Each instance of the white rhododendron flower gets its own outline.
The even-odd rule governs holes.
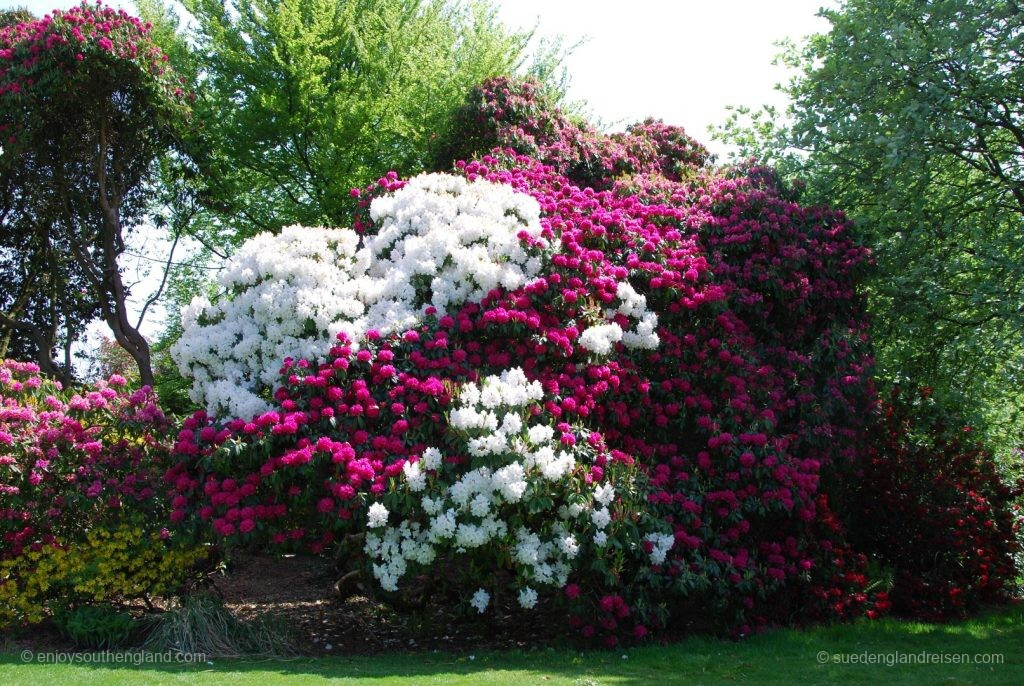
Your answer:
[[[530,587],[526,587],[520,591],[518,598],[519,604],[525,609],[531,609],[536,606],[538,598],[537,591]]]
[[[594,496],[595,501],[602,505],[608,507],[614,498],[615,490],[611,484],[602,484],[595,487]]]
[[[420,463],[407,461],[403,465],[403,472],[410,490],[415,492],[422,491],[426,485],[426,475],[421,471]]]
[[[373,503],[368,510],[368,526],[371,528],[377,528],[387,524],[389,513],[385,506],[380,503]]]
[[[524,231],[537,239],[541,235],[540,208],[536,200],[507,186],[483,180],[468,181],[462,177],[443,174],[425,174],[412,178],[401,190],[371,202],[370,216],[379,226],[377,233],[364,241],[371,256],[370,277],[381,296],[371,307],[371,313],[388,311],[390,319],[398,316],[401,328],[417,323],[415,308],[425,304],[433,305],[442,314],[463,303],[481,300],[489,291],[500,286],[513,291],[539,274],[542,263],[535,251],[526,249],[517,234]],[[411,302],[405,291],[415,279],[429,280],[429,289]]]
[[[600,356],[608,355],[614,349],[614,345],[620,342],[627,348],[653,350],[659,346],[660,340],[656,331],[658,323],[657,314],[648,310],[646,296],[640,294],[627,282],[618,282],[616,294],[618,307],[604,310],[605,323],[591,325],[584,329],[579,338],[579,344],[588,351]],[[636,322],[634,326],[624,330],[614,319],[618,314]]]
[[[576,557],[579,551],[579,545],[574,535],[567,535],[558,542],[562,550],[567,557],[572,558]]]
[[[648,542],[652,545],[652,549],[650,553],[651,562],[656,565],[662,564],[665,560],[668,552],[673,546],[675,542],[674,536],[670,534],[662,534],[657,532],[646,535],[644,540]]]
[[[424,450],[421,459],[423,467],[428,470],[436,470],[440,468],[442,463],[442,456],[440,452],[437,448],[431,447]]]
[[[474,594],[470,602],[471,606],[475,608],[478,613],[484,613],[490,601],[490,594],[482,588],[479,588]]]
[[[658,322],[657,315],[647,309],[646,296],[640,294],[627,282],[618,282],[617,289],[618,307],[613,310],[605,310],[605,316],[609,319],[613,318],[617,313],[637,321],[636,328],[623,331],[621,341],[626,348],[655,349],[659,346],[660,340],[656,332]]]
[[[354,231],[290,226],[275,235],[264,232],[245,242],[218,277],[218,285],[226,294],[215,304],[198,297],[182,311],[183,334],[171,351],[184,377],[192,379],[191,399],[204,404],[212,414],[247,418],[269,410],[271,406],[257,394],[260,389],[273,387],[284,359],[316,359],[325,357],[340,331],[353,336],[365,330],[365,306],[358,294],[358,281],[369,265],[369,252],[360,248],[358,235]]]
[[[579,337],[579,344],[586,349],[598,355],[607,355],[612,351],[614,344],[622,340],[623,334],[622,328],[616,323],[609,323],[592,326],[585,329]]]

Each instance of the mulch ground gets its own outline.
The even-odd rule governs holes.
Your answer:
[[[498,616],[491,610],[479,620],[452,612],[437,602],[415,610],[400,611],[362,594],[341,599],[334,589],[336,578],[331,561],[322,558],[295,556],[279,558],[257,555],[238,555],[230,563],[225,574],[214,576],[212,590],[223,598],[224,604],[238,617],[249,620],[265,619],[287,632],[298,651],[308,655],[346,655],[406,651],[432,651],[463,652],[484,649],[527,648],[564,642],[564,618],[535,611],[528,613]],[[0,650],[8,652],[30,649],[37,651],[75,651],[74,646],[60,634],[52,622],[44,623],[0,638]],[[153,601],[158,609],[162,606],[158,599]],[[140,605],[135,608],[141,612],[146,609]]]
[[[459,650],[490,648],[524,648],[549,643],[564,633],[563,618],[532,614],[474,620],[449,612],[445,607],[435,604],[410,612],[400,612],[385,604],[361,595],[340,599],[334,589],[336,578],[331,563],[321,558],[292,556],[278,559],[263,556],[243,555],[234,560],[226,575],[215,580],[215,588],[223,597],[225,604],[240,617],[248,619],[268,617],[291,630],[300,650],[312,654],[369,654],[402,650]]]

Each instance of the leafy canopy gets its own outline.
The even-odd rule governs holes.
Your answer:
[[[390,168],[409,174],[427,167],[438,138],[471,87],[489,76],[514,72],[524,67],[531,33],[508,31],[496,18],[495,9],[487,2],[452,2],[448,0],[239,0],[229,3],[212,0],[186,0],[182,3],[194,21],[170,51],[196,73],[200,98],[196,105],[197,119],[203,122],[200,165],[209,186],[203,190],[211,243],[226,249],[259,232],[292,224],[345,226],[355,205],[348,191],[373,181]],[[556,49],[541,50],[532,70],[548,78],[557,67]],[[143,14],[166,27],[167,7],[145,1]]]

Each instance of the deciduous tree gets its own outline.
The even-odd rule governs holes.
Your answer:
[[[0,29],[0,129],[4,137],[0,153],[0,273],[4,280],[0,293],[0,332],[31,346],[44,371],[70,373],[70,359],[66,353],[62,371],[53,361],[55,344],[62,340],[66,350],[95,314],[109,325],[117,342],[136,360],[143,384],[152,384],[149,344],[130,320],[126,300],[130,290],[121,276],[118,259],[125,249],[125,234],[141,222],[150,204],[151,192],[147,185],[158,158],[176,143],[178,127],[188,115],[187,100],[159,48],[149,38],[147,25],[121,11],[86,4]]]
[[[196,221],[205,224],[208,246],[223,251],[263,230],[275,231],[289,224],[347,226],[355,205],[348,191],[372,181],[391,168],[410,174],[428,167],[442,132],[472,86],[491,76],[529,70],[551,83],[559,63],[557,46],[542,47],[531,64],[528,49],[531,32],[510,31],[497,20],[495,7],[485,1],[418,0],[184,0],[182,4],[194,20],[169,49],[182,68],[198,76],[196,118],[202,124],[199,163],[207,186],[199,192],[209,213]],[[171,40],[169,7],[158,0],[145,0],[140,8]]]

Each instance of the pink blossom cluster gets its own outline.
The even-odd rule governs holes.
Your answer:
[[[707,167],[713,159],[710,153],[680,127],[665,124],[659,120],[649,119],[628,127],[625,132],[605,135],[590,125],[573,120],[547,102],[540,84],[531,80],[521,81],[498,76],[475,87],[466,100],[468,104],[458,113],[447,145],[442,146],[437,162],[439,167],[448,167],[458,160],[471,158],[493,148],[509,148],[543,162],[581,186],[602,189],[610,187],[615,180],[636,175],[654,175],[671,182],[692,177],[696,171]]]
[[[183,80],[174,76],[168,64],[168,57],[153,41],[150,35],[151,26],[126,12],[102,5],[84,3],[66,10],[56,10],[37,20],[0,28],[0,100],[9,106],[19,98],[45,97],[45,91],[52,86],[51,71],[55,66],[73,80],[76,74],[96,61],[117,60],[134,64],[168,100],[184,102],[188,97],[182,88]],[[18,133],[11,128],[11,123],[0,120],[0,131],[6,141]],[[71,88],[66,82],[62,87]]]
[[[159,516],[162,503],[156,490],[166,466],[167,450],[162,441],[168,423],[148,387],[128,393],[124,378],[116,375],[86,391],[66,392],[56,383],[42,378],[35,364],[5,360],[0,363],[0,560],[18,556],[26,550],[74,539],[96,522],[105,522],[124,510],[149,511],[151,520]]]

